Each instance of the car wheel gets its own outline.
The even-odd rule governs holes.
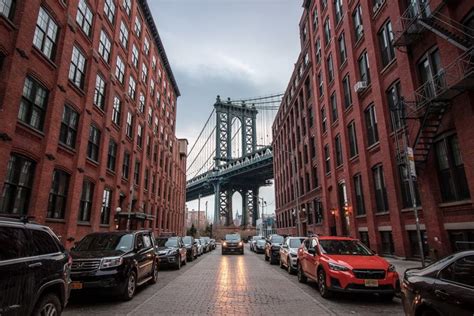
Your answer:
[[[307,278],[304,273],[302,269],[302,268],[301,264],[298,264],[298,268],[297,277],[299,282],[301,283],[305,283],[307,282]]]
[[[127,279],[127,281],[123,290],[122,297],[125,300],[131,300],[135,294],[137,282],[136,278],[136,274],[133,270],[129,275]]]
[[[191,255],[188,260],[190,262],[192,262],[194,260],[194,256],[192,255]]]
[[[177,263],[176,264],[176,270],[180,270],[181,266],[181,258],[178,256],[176,259]]]
[[[59,298],[55,295],[51,293],[45,295],[41,298],[37,304],[33,313],[33,315],[38,316],[56,316],[60,315],[62,310],[61,305]]]
[[[269,257],[267,255],[265,250],[264,256],[265,254],[265,261],[269,261]]]
[[[187,263],[187,256],[184,257],[183,265],[186,265]]]
[[[318,273],[318,287],[320,294],[323,298],[329,298],[333,295],[332,294],[328,288],[327,286],[326,279],[326,275],[324,270],[322,268]]]
[[[285,268],[283,264],[283,262],[280,256],[280,260],[279,265],[281,269],[284,269]]]
[[[289,258],[288,256],[287,261],[287,270],[289,274],[293,274],[293,270],[291,266],[290,256]]]
[[[158,281],[158,267],[156,263],[153,268],[152,275],[152,279],[150,281],[151,284],[156,284]]]

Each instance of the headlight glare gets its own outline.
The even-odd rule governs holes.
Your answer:
[[[123,262],[123,258],[121,257],[111,257],[107,258],[104,258],[101,260],[100,269],[104,269],[113,267],[120,266]]]
[[[329,268],[334,271],[349,271],[349,268],[346,267],[342,265],[334,263],[329,263]]]

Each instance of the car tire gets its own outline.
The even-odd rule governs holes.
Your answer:
[[[269,261],[269,257],[267,255],[265,250],[264,256],[265,254],[265,261]]]
[[[175,268],[177,269],[175,270],[180,270],[181,268],[181,260],[179,256],[176,258],[176,262],[177,261]]]
[[[187,263],[187,256],[184,256],[183,266],[184,265],[188,264]]]
[[[52,293],[48,293],[48,294],[42,296],[39,300],[34,309],[33,314],[34,316],[47,315],[60,315],[62,311],[62,308],[61,303],[59,299],[56,295]]]
[[[291,262],[290,257],[289,256],[287,259],[287,270],[290,275],[294,273],[293,269],[292,269],[290,261]]]
[[[191,262],[195,259],[194,258],[192,255],[190,256],[188,261]]]
[[[135,271],[131,271],[128,276],[126,282],[122,291],[122,295],[121,296],[123,300],[128,301],[132,299],[135,293],[137,285],[137,279]]]
[[[304,273],[302,269],[301,264],[298,263],[298,268],[297,277],[299,282],[301,283],[305,283],[307,282],[307,278]]]
[[[285,269],[285,265],[284,267],[283,262],[281,259],[281,256],[280,258],[279,265],[281,269]]]
[[[156,263],[155,264],[152,271],[152,279],[150,281],[151,284],[156,284],[158,281],[158,267]]]
[[[326,299],[332,297],[332,292],[328,289],[326,281],[326,274],[323,268],[317,273],[318,279],[318,287],[321,297],[326,298]]]

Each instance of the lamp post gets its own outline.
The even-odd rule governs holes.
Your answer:
[[[280,151],[289,154],[292,158],[292,162],[294,185],[294,190],[296,206],[297,228],[297,235],[301,237],[301,224],[300,215],[299,194],[299,171],[297,163],[297,159],[296,155],[292,152],[281,149],[278,150]]]
[[[128,209],[128,213],[126,226],[126,230],[129,231],[130,229],[131,214],[132,210],[133,197],[134,187],[133,182],[130,187],[130,200]]]

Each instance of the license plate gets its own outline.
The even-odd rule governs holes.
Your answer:
[[[83,287],[83,284],[80,282],[73,282],[70,284],[70,288],[75,290],[80,289],[84,288]]]
[[[378,280],[371,279],[367,279],[363,281],[365,282],[365,285],[367,287],[377,287],[379,286],[378,281]]]

